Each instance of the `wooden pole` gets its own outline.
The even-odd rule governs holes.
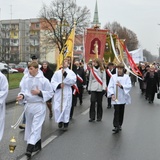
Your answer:
[[[63,47],[62,51],[63,57],[62,64],[63,62],[62,69],[62,83],[60,84],[62,84],[61,88],[62,86],[61,91],[61,113],[63,110],[63,89],[64,91],[63,86],[64,88],[63,84],[64,76],[63,77],[64,69],[64,48],[65,40],[66,38],[64,34],[62,40],[63,38]]]

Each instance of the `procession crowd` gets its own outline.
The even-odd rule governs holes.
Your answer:
[[[27,141],[27,147],[25,155],[30,159],[33,151],[34,152],[41,150],[41,133],[46,114],[46,105],[49,110],[49,118],[51,119],[54,113],[55,122],[58,124],[58,128],[67,131],[69,126],[69,123],[73,116],[75,107],[78,101],[81,106],[83,103],[83,92],[85,88],[90,96],[89,122],[91,123],[95,121],[101,122],[103,117],[103,107],[102,105],[103,97],[107,97],[107,109],[114,107],[113,126],[113,133],[115,134],[119,133],[122,129],[123,120],[125,108],[126,105],[131,103],[130,91],[132,86],[138,81],[141,92],[149,103],[153,103],[155,95],[159,89],[159,80],[160,76],[158,67],[156,63],[150,65],[142,63],[141,62],[138,67],[143,75],[134,75],[130,73],[128,74],[123,63],[120,63],[116,65],[111,62],[105,64],[98,58],[89,62],[85,71],[82,62],[76,60],[72,66],[70,57],[65,58],[62,65],[57,71],[53,72],[49,67],[49,63],[45,61],[39,66],[37,57],[33,56],[31,61],[28,65],[24,72],[24,75],[20,83],[20,92],[16,98],[19,103],[24,105],[23,124],[19,125],[19,129],[25,129],[25,133],[24,140]],[[5,122],[5,102],[8,92],[8,82],[5,76],[0,72],[0,129],[0,141],[3,135]]]

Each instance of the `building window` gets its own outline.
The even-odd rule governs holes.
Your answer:
[[[17,36],[17,34],[18,33],[14,32],[14,36]]]
[[[39,23],[36,23],[36,28],[39,28],[40,27]]]
[[[26,36],[29,36],[29,34],[30,33],[26,32]]]

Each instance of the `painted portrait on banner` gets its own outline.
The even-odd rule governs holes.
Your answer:
[[[90,54],[100,55],[101,43],[101,41],[97,38],[95,38],[91,41]]]
[[[103,59],[104,52],[105,48],[106,36],[107,30],[98,29],[90,28],[89,30],[88,28],[86,33],[85,40],[85,62],[89,63],[89,60],[94,60],[92,59],[98,58]]]

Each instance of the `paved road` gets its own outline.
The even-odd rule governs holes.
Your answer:
[[[6,119],[4,135],[2,140],[0,143],[0,160],[16,160],[23,156],[26,150],[26,142],[24,142],[24,131],[18,128],[15,130],[11,129],[11,125],[13,125],[16,121],[23,111],[23,106],[17,105],[15,105],[15,98],[17,95],[19,91],[19,89],[14,89],[16,90],[9,91],[7,103],[8,104],[6,108]],[[47,108],[47,112],[45,121],[43,127],[42,137],[42,141],[44,141],[54,134],[55,133],[57,132],[57,125],[54,121],[54,117],[53,119],[49,119],[49,113]],[[87,97],[88,99],[88,95],[86,92],[84,95],[84,106],[77,106],[75,110],[74,117],[77,117],[80,113],[84,112],[88,107],[90,105],[86,103],[89,103]],[[15,151],[13,154],[9,153],[9,144],[10,138],[14,135],[16,138],[17,142],[17,146]]]
[[[20,89],[21,88],[17,88],[15,89],[9,90],[8,95],[6,101],[7,105],[8,104],[15,102],[17,94],[19,93]]]
[[[98,160],[96,159],[103,160],[158,160],[160,156],[159,150],[160,146],[159,139],[160,141],[160,127],[158,122],[160,121],[160,101],[156,98],[154,104],[149,104],[140,93],[137,85],[136,87],[132,88],[131,94],[132,98],[132,104],[127,106],[125,112],[125,118],[123,128],[120,134],[114,135],[112,133],[112,125],[113,113],[114,109],[106,109],[106,100],[104,96],[103,103],[104,113],[102,122],[88,123],[88,117],[89,97],[86,93],[84,97],[84,102],[83,106],[77,106],[75,111],[74,118],[67,132],[59,131],[56,124],[55,125],[54,120],[49,120],[47,112],[47,114],[45,122],[43,126],[42,139],[43,143],[43,147],[42,151],[35,155],[32,159],[35,160]],[[8,107],[6,114],[6,123],[5,134],[1,144],[0,145],[0,160],[25,160],[24,154],[26,148],[26,144],[23,140],[24,132],[18,129],[13,132],[10,128],[13,120],[13,113],[15,113],[15,108],[12,104],[12,107]],[[14,133],[18,138],[17,147],[14,154],[10,154],[8,150],[9,138]],[[16,114],[20,115],[23,109],[24,108],[20,106],[15,106],[19,109],[16,109]]]
[[[126,107],[125,118],[124,124],[121,133],[114,135],[112,131],[113,108],[109,110],[104,107],[104,116],[102,122],[88,123],[88,113],[81,114],[76,118],[74,122],[71,126],[69,131],[56,138],[48,145],[42,149],[43,150],[33,157],[34,160],[91,160],[148,160],[156,160],[160,159],[160,154],[159,150],[160,146],[160,127],[159,123],[160,119],[160,102],[157,98],[153,104],[149,104],[139,92],[138,86],[132,89],[132,104]]]

